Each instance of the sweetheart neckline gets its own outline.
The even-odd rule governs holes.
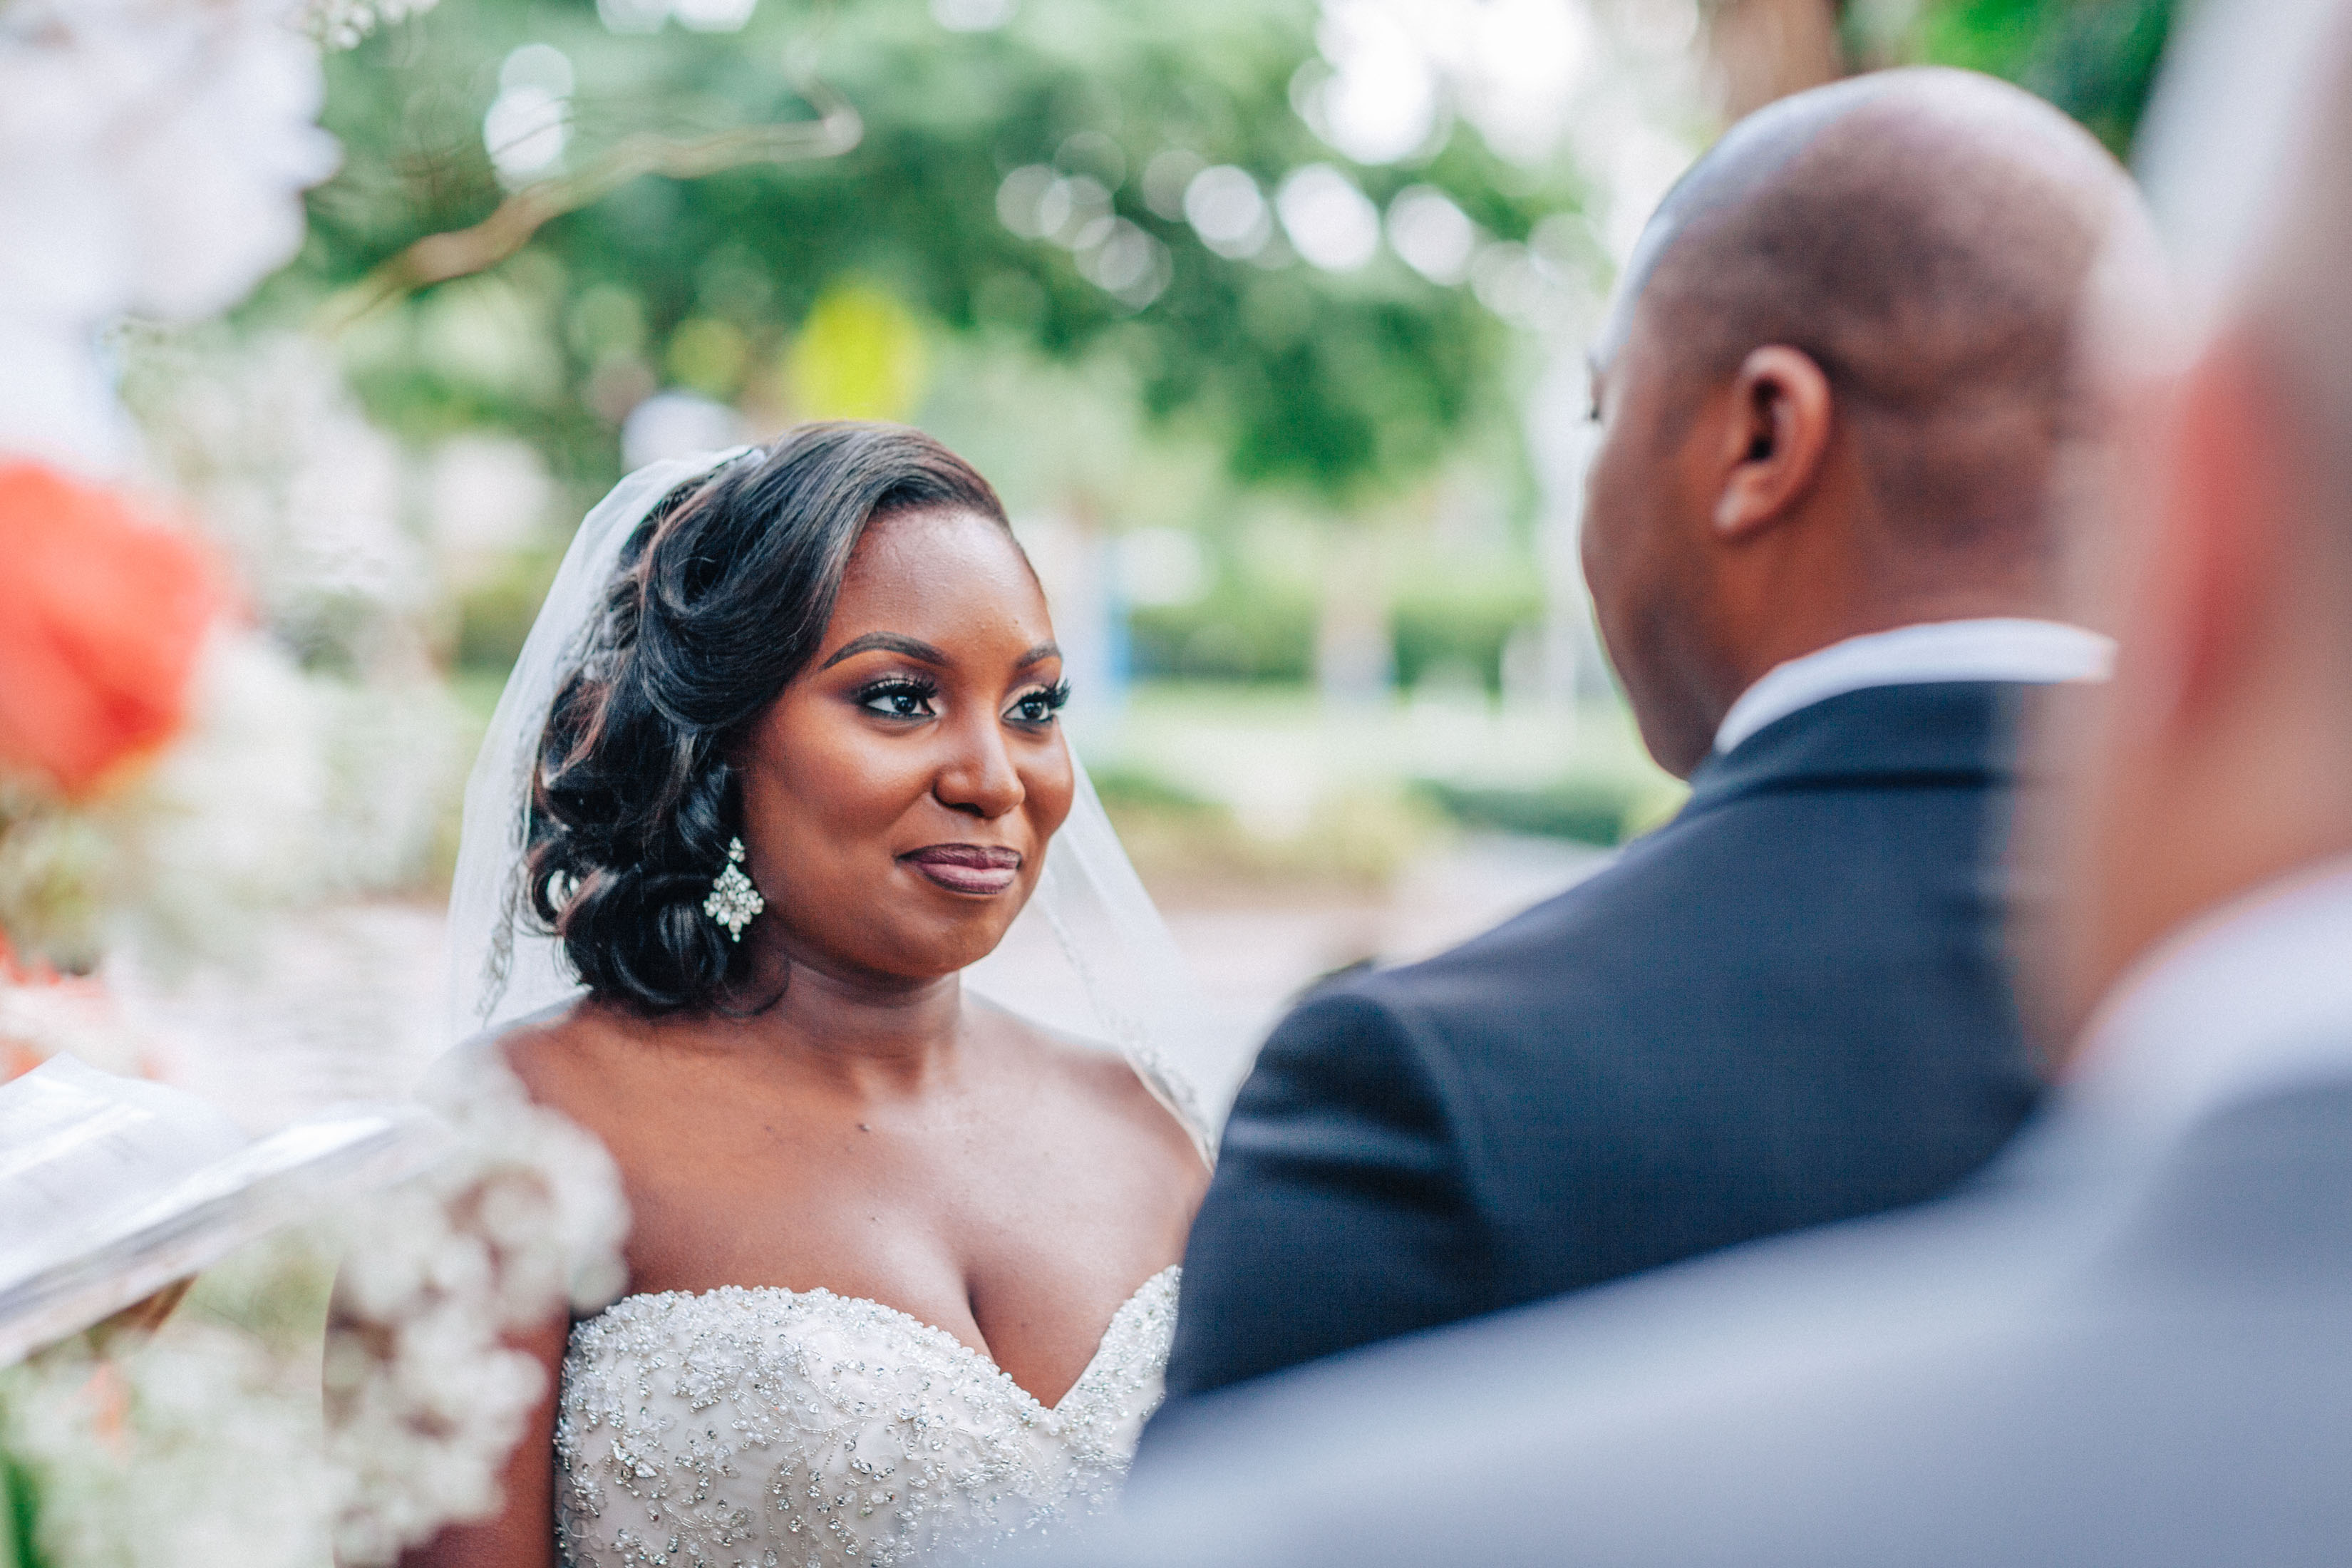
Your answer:
[[[1058,1416],[1094,1374],[1121,1322],[1163,1279],[1181,1273],[1181,1264],[1171,1264],[1150,1277],[1114,1310],[1085,1366],[1055,1403],[1049,1405],[1004,1370],[990,1352],[978,1349],[944,1328],[870,1297],[844,1295],[821,1286],[803,1290],[786,1287],[723,1285],[704,1289],[629,1293],[613,1301],[605,1312],[633,1301],[654,1302],[719,1300],[733,1295],[754,1295],[797,1299],[824,1299],[877,1310],[938,1340],[980,1364],[1046,1416]]]

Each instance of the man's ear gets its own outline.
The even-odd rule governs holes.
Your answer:
[[[1741,364],[1732,385],[1719,454],[1723,477],[1711,522],[1717,535],[1730,541],[1749,535],[1779,519],[1810,488],[1819,471],[1829,441],[1832,400],[1827,377],[1811,357],[1794,348],[1774,344],[1752,351]]]
[[[2125,637],[2141,645],[2151,701],[2140,721],[2155,724],[2193,723],[2228,693],[2274,603],[2274,572],[2285,550],[2281,533],[2291,508],[2279,437],[2283,425],[2254,343],[2241,334],[2220,339],[2182,379],[2161,460],[2170,472],[2134,606],[2138,613]]]

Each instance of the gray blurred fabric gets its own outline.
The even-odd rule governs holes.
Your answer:
[[[2000,1161],[1957,1195],[1922,1207],[1738,1249],[1574,1297],[1378,1346],[1206,1397],[1181,1447],[1138,1481],[1122,1523],[1063,1551],[1055,1563],[1113,1565],[1565,1563],[1659,1564],[2317,1564],[2352,1561],[2352,866],[2271,889],[2177,944],[2123,989],[2071,1086]]]

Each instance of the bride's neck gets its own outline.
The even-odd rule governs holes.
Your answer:
[[[735,1022],[746,1042],[784,1053],[829,1072],[854,1079],[885,1079],[909,1089],[950,1060],[959,1042],[963,1014],[960,974],[924,980],[841,972],[826,965],[777,953],[766,956],[750,996],[754,1006],[772,996],[773,1002]]]

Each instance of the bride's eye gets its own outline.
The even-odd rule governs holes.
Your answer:
[[[936,686],[901,679],[879,683],[863,689],[857,696],[858,705],[869,712],[889,718],[908,720],[936,717],[931,703],[937,693]]]
[[[1006,717],[1013,721],[1031,725],[1043,725],[1050,722],[1069,700],[1070,689],[1066,680],[1050,687],[1032,689],[1016,698],[1007,711]]]

